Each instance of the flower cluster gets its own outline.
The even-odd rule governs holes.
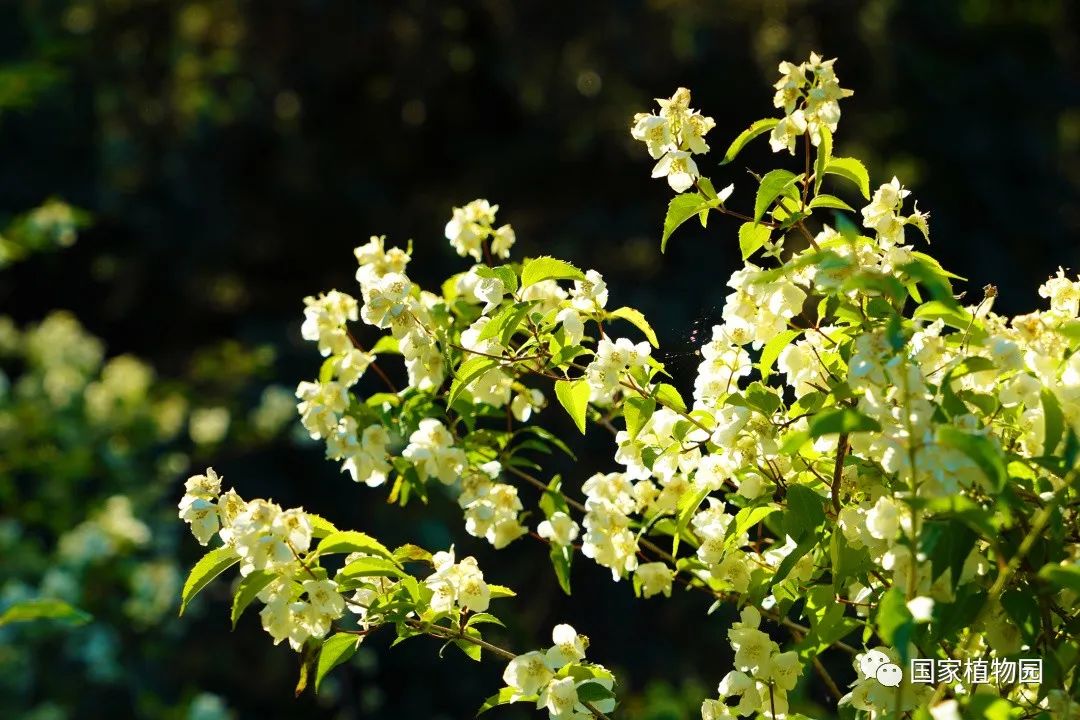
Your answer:
[[[780,63],[779,70],[782,76],[775,84],[774,107],[784,109],[785,115],[772,130],[770,141],[774,153],[786,149],[794,155],[796,141],[806,133],[815,147],[820,144],[822,128],[835,133],[840,119],[839,100],[852,96],[854,91],[841,88],[833,67],[836,59],[824,60],[816,53],[811,53],[809,60],[799,64],[786,61]]]
[[[740,621],[733,623],[728,632],[729,641],[735,653],[734,663],[736,668],[723,678],[718,687],[719,699],[704,701],[701,710],[703,720],[730,720],[744,716],[758,716],[774,720],[785,717],[789,713],[788,692],[794,689],[804,669],[795,651],[780,652],[779,647],[767,634],[759,629],[761,614],[752,607],[746,607],[741,612]]]
[[[495,216],[499,206],[490,204],[487,200],[477,199],[462,207],[453,209],[453,216],[446,226],[444,234],[460,257],[470,256],[479,262],[483,256],[483,243],[488,241],[492,255],[501,258],[507,258],[516,238],[513,228],[508,223],[494,229]]]
[[[658,160],[652,174],[654,178],[666,177],[671,188],[677,192],[683,192],[690,188],[701,174],[692,156],[709,152],[709,147],[703,137],[716,126],[714,120],[689,107],[691,99],[690,91],[680,87],[671,98],[655,100],[661,108],[658,114],[640,113],[635,115],[631,132],[634,139],[644,142],[651,157]]]
[[[544,651],[532,651],[518,656],[509,662],[503,674],[503,680],[512,692],[513,701],[535,699],[537,708],[548,710],[550,720],[576,720],[594,717],[596,712],[611,712],[615,705],[614,697],[604,697],[591,701],[584,699],[581,689],[588,684],[591,691],[610,696],[614,678],[601,666],[584,662],[588,640],[568,624],[559,624],[552,631],[553,646]]]
[[[245,578],[258,574],[261,588],[256,597],[265,604],[260,613],[263,627],[276,643],[287,640],[293,649],[299,651],[308,638],[322,638],[329,632],[332,621],[344,615],[345,601],[334,581],[314,574],[304,559],[311,548],[314,532],[312,520],[301,508],[283,509],[275,503],[261,499],[245,501],[233,490],[221,493],[222,479],[211,467],[204,474],[192,476],[185,482],[185,493],[179,504],[179,517],[188,523],[197,540],[205,546],[216,533],[239,562],[241,576]]]

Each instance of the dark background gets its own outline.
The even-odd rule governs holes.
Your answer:
[[[298,338],[303,296],[334,287],[356,294],[352,249],[376,233],[416,247],[409,275],[429,288],[465,266],[441,236],[451,206],[486,196],[518,231],[514,257],[549,253],[604,273],[613,304],[637,306],[654,322],[666,357],[685,379],[694,366],[692,329],[709,326],[727,294],[724,282],[738,262],[734,223],[715,220],[706,231],[687,225],[660,255],[659,231],[670,190],[648,176],[652,162],[628,133],[630,118],[682,84],[693,90],[693,105],[717,120],[701,170],[719,185],[735,182],[734,208],[749,205],[754,183],[745,172],[791,162],[759,140],[732,167],[716,168],[719,152],[750,121],[773,114],[771,85],[780,59],[803,60],[812,49],[836,58],[838,76],[856,95],[844,103],[836,153],[864,158],[875,186],[897,174],[931,216],[933,255],[966,278],[977,298],[986,282],[1000,287],[997,310],[1016,314],[1038,306],[1037,286],[1060,265],[1077,268],[1080,215],[1080,14],[1070,2],[993,0],[636,2],[591,3],[266,1],[0,2],[0,64],[36,73],[41,83],[0,87],[25,98],[24,107],[0,116],[0,215],[18,213],[54,194],[93,213],[95,224],[71,250],[35,257],[0,276],[0,310],[23,322],[68,307],[116,353],[133,351],[167,375],[185,370],[193,347],[225,337],[279,348],[274,380],[290,385],[317,374],[318,353]],[[567,619],[594,639],[590,657],[618,671],[631,717],[686,718],[730,668],[725,611],[706,617],[707,599],[677,593],[673,599],[642,602],[587,559],[575,564],[576,598],[560,595],[541,546],[525,538],[499,553],[466,534],[453,502],[437,496],[430,507],[386,508],[384,490],[356,486],[321,459],[318,447],[279,446],[214,463],[244,496],[270,496],[378,535],[390,544],[408,541],[477,555],[489,580],[516,587],[522,596],[501,606],[513,622],[501,638],[516,649],[544,645],[553,624]],[[499,686],[500,663],[476,667],[453,648],[439,661],[434,643],[418,638],[390,652],[381,636],[318,697],[292,700],[296,656],[271,644],[252,614],[228,634],[228,589],[223,583],[162,643],[160,635],[126,658],[126,681],[87,693],[72,679],[77,714],[161,717],[200,687],[222,695],[239,717],[465,718]],[[611,439],[598,434],[575,442],[582,462],[567,468],[571,487],[597,469],[613,470]],[[808,701],[824,699],[815,677],[808,677]],[[545,422],[572,435],[555,412]],[[848,682],[851,671],[838,659],[838,681]]]

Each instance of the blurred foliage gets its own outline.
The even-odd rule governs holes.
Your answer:
[[[175,526],[173,452],[203,439],[192,462],[212,461],[228,477],[235,461],[286,406],[288,390],[268,390],[265,398],[244,378],[285,381],[311,374],[298,332],[302,297],[325,287],[353,288],[351,263],[311,262],[313,255],[344,258],[373,232],[416,241],[430,265],[412,269],[424,284],[443,274],[437,259],[452,252],[441,238],[449,207],[482,195],[501,205],[524,255],[545,252],[599,268],[613,287],[628,289],[615,302],[640,308],[655,322],[665,361],[683,374],[697,362],[694,348],[728,290],[714,281],[736,267],[733,227],[689,232],[665,256],[658,256],[656,218],[664,216],[660,193],[628,134],[629,117],[679,84],[718,120],[712,138],[734,137],[752,118],[725,113],[728,97],[765,101],[779,60],[816,50],[835,57],[859,100],[845,113],[845,137],[860,139],[840,152],[900,175],[932,213],[942,263],[966,275],[987,279],[1001,288],[998,309],[1022,312],[1036,301],[1032,290],[1059,264],[1078,266],[1080,228],[1080,27],[1076,6],[1066,0],[632,0],[618,3],[402,2],[344,0],[24,0],[0,4],[0,222],[58,196],[95,217],[64,253],[39,252],[69,237],[53,229],[0,276],[0,307],[14,340],[4,366],[9,381],[0,438],[5,602],[39,592],[50,570],[95,622],[62,634],[38,623],[4,631],[35,648],[28,662],[13,643],[1,644],[4,710],[17,717],[97,717],[103,702],[116,717],[220,717],[225,694],[239,717],[464,718],[497,677],[442,668],[428,693],[415,692],[411,676],[439,663],[407,648],[384,659],[375,650],[360,653],[340,683],[328,684],[316,703],[266,696],[265,687],[287,688],[295,675],[289,651],[266,652],[257,628],[238,628],[235,642],[223,643],[221,622],[202,620],[196,607],[182,622],[154,602],[170,579]],[[694,597],[634,604],[630,588],[612,587],[602,571],[574,570],[583,592],[597,592],[608,602],[574,614],[527,547],[497,556],[470,544],[495,580],[523,589],[532,602],[515,639],[541,637],[557,617],[586,631],[627,637],[598,657],[626,678],[634,718],[684,717],[729,666],[720,627],[705,620],[692,638],[676,634],[687,617],[705,618]],[[307,508],[388,538],[436,545],[459,533],[457,509],[437,497],[428,512],[390,511],[338,476],[316,453],[281,443],[236,462],[238,489]],[[81,586],[83,569],[60,557],[59,536],[79,532],[108,537],[109,497],[127,497],[133,517],[150,529],[150,540],[109,542],[102,587]],[[48,386],[76,388],[72,401],[56,405],[23,339],[51,326],[81,349]],[[576,481],[610,465],[608,443],[584,440],[569,474]],[[174,394],[187,402],[172,441],[165,439],[152,409]],[[138,367],[155,368],[140,402],[124,405]],[[650,678],[690,678],[701,687],[645,689]],[[661,296],[649,279],[662,271],[686,280]],[[64,672],[42,676],[41,661],[51,654],[65,657]],[[88,387],[101,387],[108,407],[100,417]],[[92,336],[54,308],[73,308]],[[767,151],[739,159],[759,169]],[[275,348],[273,370],[257,347]],[[3,221],[6,243],[21,242]],[[807,687],[808,697],[824,699],[822,688]]]

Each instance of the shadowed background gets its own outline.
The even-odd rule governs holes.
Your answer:
[[[320,358],[299,336],[303,296],[332,288],[358,294],[352,248],[378,233],[397,243],[415,242],[411,277],[428,288],[467,266],[441,237],[451,207],[485,196],[518,231],[514,258],[550,253],[604,273],[615,305],[644,310],[661,338],[661,352],[685,387],[727,291],[723,283],[738,261],[735,223],[716,217],[707,231],[688,223],[659,254],[659,230],[671,190],[649,176],[651,161],[629,134],[630,118],[681,85],[693,89],[693,106],[717,121],[701,168],[719,186],[735,182],[732,207],[747,207],[755,185],[747,173],[790,161],[757,140],[731,167],[716,168],[718,153],[750,121],[769,115],[777,62],[804,59],[812,49],[838,60],[837,75],[856,95],[844,103],[836,153],[864,158],[875,186],[897,174],[931,216],[932,251],[946,267],[971,279],[972,297],[988,282],[999,286],[998,311],[1018,314],[1040,303],[1035,288],[1060,265],[1077,268],[1080,221],[1080,18],[1071,2],[986,0],[642,2],[592,3],[426,2],[29,0],[0,4],[0,9],[0,189],[0,215],[16,214],[54,194],[91,213],[95,223],[69,251],[38,255],[0,275],[0,310],[21,322],[37,320],[52,308],[69,308],[116,353],[138,353],[166,376],[186,371],[194,347],[223,337],[277,348],[269,380],[289,385],[316,375]],[[593,638],[590,658],[617,670],[629,718],[689,717],[730,667],[725,610],[706,617],[707,599],[677,591],[671,600],[635,601],[629,583],[611,584],[607,571],[579,558],[574,569],[575,599],[560,594],[541,545],[526,538],[497,553],[465,532],[455,503],[436,494],[429,507],[387,508],[384,490],[353,485],[310,444],[282,441],[256,451],[209,458],[239,492],[306,508],[395,544],[409,541],[477,556],[489,580],[517,588],[521,597],[501,605],[511,627],[498,634],[515,649],[544,645],[555,622],[568,621]],[[196,717],[187,704],[199,688],[218,694],[236,717],[466,718],[499,686],[500,663],[476,666],[452,648],[441,661],[432,642],[419,638],[389,652],[379,636],[315,698],[292,699],[296,655],[270,643],[253,614],[228,634],[228,585],[222,582],[184,617],[124,638],[119,680],[89,685],[74,667],[47,683],[17,688],[20,707],[62,706],[60,713],[26,717],[97,717],[104,702],[115,717]],[[578,464],[552,462],[574,488],[593,471],[614,469],[611,439],[597,431],[580,440],[556,408],[540,417],[574,441]],[[803,693],[807,715],[827,697],[808,670]],[[843,684],[854,676],[841,657],[830,664]],[[198,547],[183,540],[183,561],[194,562]],[[491,717],[527,717],[521,709],[503,708]],[[64,662],[35,654],[29,663]]]

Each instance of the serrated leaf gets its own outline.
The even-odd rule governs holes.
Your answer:
[[[328,536],[321,541],[316,550],[316,554],[321,555],[340,553],[360,552],[393,560],[393,555],[387,548],[378,541],[367,534],[357,531],[339,531]]]
[[[739,134],[727,149],[720,164],[723,165],[732,162],[737,155],[745,146],[749,142],[755,138],[765,133],[769,132],[778,124],[779,120],[775,118],[767,118],[758,120],[753,123],[746,129]]]
[[[762,178],[755,197],[754,218],[755,222],[759,222],[769,208],[777,198],[794,183],[797,177],[794,173],[783,169],[776,169],[769,172]]]
[[[472,356],[461,363],[455,372],[454,380],[451,385],[447,400],[448,406],[452,406],[455,401],[471,382],[498,365],[498,361],[493,359],[481,356]]]
[[[526,702],[535,703],[537,696],[516,696],[517,691],[513,688],[505,687],[491,697],[487,698],[476,714],[478,716],[498,706],[508,704],[515,702]]]
[[[746,222],[740,226],[738,233],[741,254],[744,261],[750,258],[751,255],[765,245],[769,240],[771,236],[771,228],[761,224],[753,222]]]
[[[231,620],[232,628],[235,629],[238,621],[242,614],[259,593],[277,577],[274,573],[256,570],[241,580],[234,595],[231,613]]]
[[[862,162],[854,158],[834,158],[824,167],[824,173],[837,175],[850,181],[856,185],[865,199],[869,200],[871,196],[869,174]]]
[[[674,409],[681,413],[685,413],[687,409],[686,405],[678,391],[674,386],[666,383],[660,383],[656,388],[653,395],[660,404]]]
[[[397,339],[391,335],[387,335],[379,338],[369,352],[373,354],[400,354],[399,344]]]
[[[1071,565],[1049,564],[1042,567],[1038,572],[1038,576],[1057,587],[1070,590],[1076,593],[1080,593],[1080,565]]]
[[[222,547],[210,551],[197,562],[190,572],[185,582],[182,592],[182,600],[179,612],[181,616],[189,603],[196,595],[219,575],[240,560],[239,555],[230,547]]]
[[[623,413],[630,439],[636,438],[642,428],[655,412],[656,402],[653,398],[634,396],[626,399],[623,409]]]
[[[951,570],[950,580],[954,590],[958,585],[965,562],[978,537],[965,523],[957,519],[953,519],[946,522],[929,521],[924,526],[920,544],[921,552],[930,557],[933,577],[936,581],[947,569]]]
[[[672,556],[677,556],[681,538],[698,508],[710,492],[710,487],[702,487],[692,494],[685,494],[679,504],[675,530],[673,534]]]
[[[313,513],[305,513],[312,525],[312,531],[313,537],[317,539],[324,537],[337,531],[337,528],[332,523],[321,516]]]
[[[343,567],[338,574],[340,578],[383,577],[402,577],[404,573],[396,562],[382,557],[366,556],[357,559]]]
[[[698,192],[688,192],[676,196],[670,201],[664,222],[661,244],[661,253],[665,252],[668,240],[676,228],[695,215],[710,208],[710,201]]]
[[[815,416],[810,420],[809,427],[810,438],[816,438],[830,434],[848,434],[858,432],[874,432],[882,429],[878,421],[852,408],[844,407],[824,411]]]
[[[823,208],[828,208],[848,211],[849,212],[856,212],[851,206],[839,198],[828,194],[819,194],[809,202],[808,207],[812,209]]]
[[[783,528],[785,533],[798,541],[804,534],[820,525],[825,520],[824,499],[811,489],[803,485],[790,485],[787,490],[787,509],[784,513],[783,522]]]
[[[466,623],[466,627],[470,627],[474,625],[485,624],[494,624],[500,627],[505,627],[504,623],[495,616],[486,612],[481,612],[470,615]]]
[[[563,546],[553,543],[550,547],[549,555],[557,580],[562,591],[567,595],[571,595],[571,570],[573,549],[568,546]]]
[[[393,552],[393,558],[399,563],[403,563],[411,561],[419,562],[432,563],[432,554],[428,551],[418,546],[411,544],[406,544],[396,548]]]
[[[904,594],[896,588],[892,588],[883,595],[879,604],[876,619],[877,632],[885,644],[896,648],[902,655],[906,655],[908,638],[914,625],[912,614],[907,607]]]
[[[490,599],[494,599],[512,597],[516,597],[516,593],[511,589],[501,585],[488,583],[488,586]]]
[[[560,380],[555,383],[555,392],[560,403],[570,416],[580,432],[584,435],[590,388],[585,380],[581,379],[573,381]]]
[[[14,623],[48,620],[57,621],[70,625],[82,625],[92,620],[92,616],[62,600],[51,598],[34,598],[17,602],[5,609],[0,616],[0,627]]]
[[[607,313],[607,318],[616,318],[625,320],[631,323],[643,333],[650,344],[655,348],[659,347],[657,337],[655,332],[641,312],[635,309],[628,307],[621,307],[611,312]]]
[[[331,670],[349,660],[355,654],[362,638],[350,633],[336,633],[325,640],[319,654],[317,665],[315,684],[315,692],[318,693],[324,678]]]
[[[1057,398],[1051,390],[1043,388],[1041,392],[1041,397],[1044,414],[1044,430],[1043,455],[1053,455],[1058,447],[1064,431],[1064,416]]]
[[[773,505],[765,505],[741,509],[736,515],[734,522],[729,525],[726,538],[733,542],[748,532],[750,528],[754,527],[768,516],[780,510],[779,506]]]
[[[794,329],[788,329],[776,335],[767,342],[762,351],[758,365],[761,378],[763,382],[767,380],[772,371],[772,367],[783,350],[802,333],[802,330]]]
[[[832,159],[832,151],[833,141],[831,131],[826,127],[820,126],[818,128],[820,139],[815,160],[814,171],[814,193],[816,197],[819,193],[822,180],[825,173],[825,168]]]
[[[1004,486],[1008,477],[1003,457],[1000,451],[991,440],[984,436],[971,434],[952,426],[939,426],[936,431],[935,436],[936,441],[940,444],[960,451],[969,457],[982,471],[988,480],[990,489],[995,492],[1000,492]]]
[[[521,287],[525,288],[544,280],[553,279],[576,280],[584,280],[585,276],[583,272],[568,262],[547,256],[540,257],[526,260],[522,268],[521,277]]]

